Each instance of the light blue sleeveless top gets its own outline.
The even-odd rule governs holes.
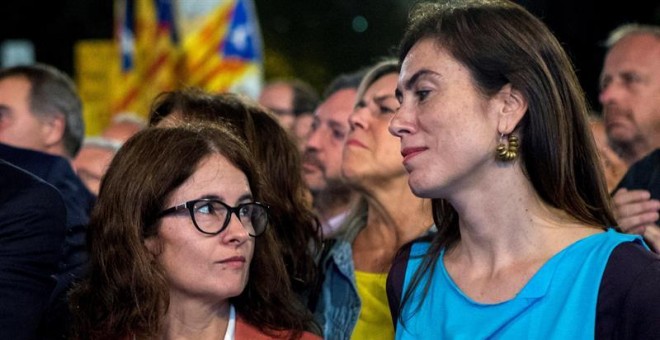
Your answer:
[[[421,292],[429,275],[425,276],[402,312],[405,327],[398,321],[395,339],[590,339],[594,339],[597,299],[602,276],[612,250],[622,242],[635,241],[644,244],[639,236],[623,235],[611,229],[606,232],[593,235],[578,241],[558,253],[546,262],[513,299],[495,304],[485,304],[476,302],[464,294],[449,276],[443,263],[444,251],[440,254],[428,293],[419,306]],[[403,286],[405,292],[414,273],[428,249],[430,243],[419,243],[412,246]]]

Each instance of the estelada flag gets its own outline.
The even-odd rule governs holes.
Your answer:
[[[238,92],[256,98],[263,84],[263,68],[262,45],[259,26],[252,0],[116,0],[116,39],[121,60],[120,74],[113,91],[111,113],[133,112],[146,116],[153,100],[159,93],[183,87],[198,87],[211,92]]]
[[[177,73],[178,54],[177,39],[173,14],[172,0],[118,0],[116,10],[116,35],[121,57],[120,75],[114,87],[111,112],[116,113],[131,111],[146,117],[152,101],[159,93],[176,88],[178,80]]]
[[[183,82],[187,85],[199,87],[211,92],[240,92],[256,98],[262,86],[263,72],[262,42],[257,18],[252,0],[216,0],[203,3],[183,1],[178,2],[177,20],[181,34],[182,50],[182,62],[181,73]]]

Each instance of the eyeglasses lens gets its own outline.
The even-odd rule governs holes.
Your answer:
[[[229,223],[231,216],[227,216],[229,212],[228,208],[219,202],[213,201],[198,201],[193,208],[195,221],[198,227],[203,231],[207,233],[217,233]],[[266,210],[263,206],[255,203],[246,203],[238,206],[236,213],[240,221],[249,234],[253,236],[257,236],[264,232],[268,222],[268,218]]]

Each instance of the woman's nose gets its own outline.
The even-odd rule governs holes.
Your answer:
[[[407,106],[402,103],[397,112],[393,117],[390,122],[388,129],[391,134],[397,137],[401,137],[405,134],[409,134],[415,131],[414,121],[412,113]]]

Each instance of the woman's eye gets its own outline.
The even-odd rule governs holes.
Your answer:
[[[216,209],[209,203],[203,205],[198,207],[196,210],[197,213],[208,214],[214,214]]]
[[[424,100],[428,95],[430,91],[426,90],[419,90],[415,92],[415,94],[419,99],[420,100]]]
[[[250,205],[244,205],[246,206],[242,206],[239,211],[239,215],[242,217],[247,216],[251,216],[252,214],[253,207]]]
[[[396,112],[396,110],[390,107],[386,106],[381,106],[380,109],[381,113],[386,114],[392,114]]]

